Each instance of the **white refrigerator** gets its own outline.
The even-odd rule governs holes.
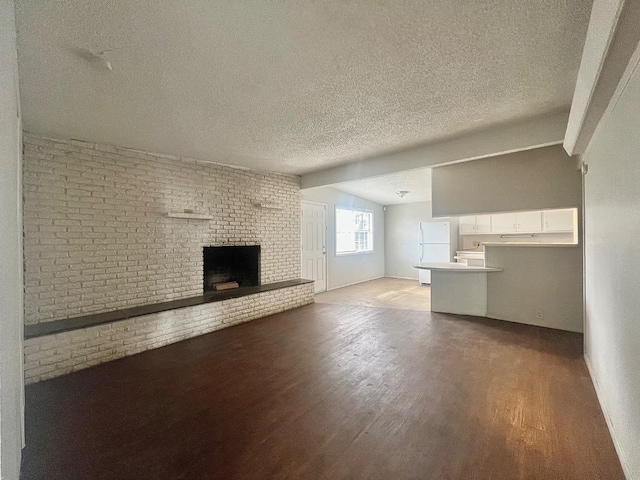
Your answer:
[[[419,244],[420,252],[419,263],[433,262],[442,263],[448,263],[452,261],[454,253],[457,248],[457,233],[452,231],[452,226],[450,222],[427,222],[419,224],[420,236]],[[431,284],[431,271],[419,269],[419,282],[422,284]]]

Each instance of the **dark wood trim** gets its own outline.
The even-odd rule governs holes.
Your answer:
[[[299,279],[285,281],[262,285],[215,292],[208,292],[204,295],[122,309],[106,312],[50,321],[31,325],[25,325],[24,331],[26,339],[55,334],[128,319],[139,316],[215,302],[242,297],[269,291],[311,283],[313,280]]]

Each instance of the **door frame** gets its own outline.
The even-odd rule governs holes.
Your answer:
[[[328,215],[328,205],[324,203],[306,200],[301,200],[301,224],[302,222],[302,216],[303,204],[309,204],[324,207],[325,213],[325,228],[323,240],[324,240],[324,251],[325,249],[324,260],[325,284],[325,290],[319,293],[329,292],[329,277],[328,258],[329,254],[328,239],[328,224],[329,220]],[[300,248],[302,253],[302,244],[303,240],[302,235],[302,229],[301,227]],[[301,265],[302,263],[302,257],[301,259]]]

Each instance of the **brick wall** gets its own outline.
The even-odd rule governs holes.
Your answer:
[[[313,302],[313,284],[309,283],[279,290],[274,290],[244,297],[152,314],[103,325],[26,340],[25,345],[25,382],[31,383],[55,377],[105,362],[151,349],[251,320],[308,304]]]
[[[63,141],[25,133],[24,142],[25,323],[30,324],[202,294],[202,246],[261,244],[261,282],[268,283],[300,277],[300,201],[298,177],[259,172],[193,160],[73,140]],[[181,212],[185,209],[211,215],[212,221],[166,218],[166,212]],[[279,205],[280,210],[261,209],[254,206],[255,201]]]

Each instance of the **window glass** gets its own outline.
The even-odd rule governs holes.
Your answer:
[[[342,207],[336,207],[336,254],[339,255],[369,252],[373,252],[373,213],[369,211],[359,210]]]

